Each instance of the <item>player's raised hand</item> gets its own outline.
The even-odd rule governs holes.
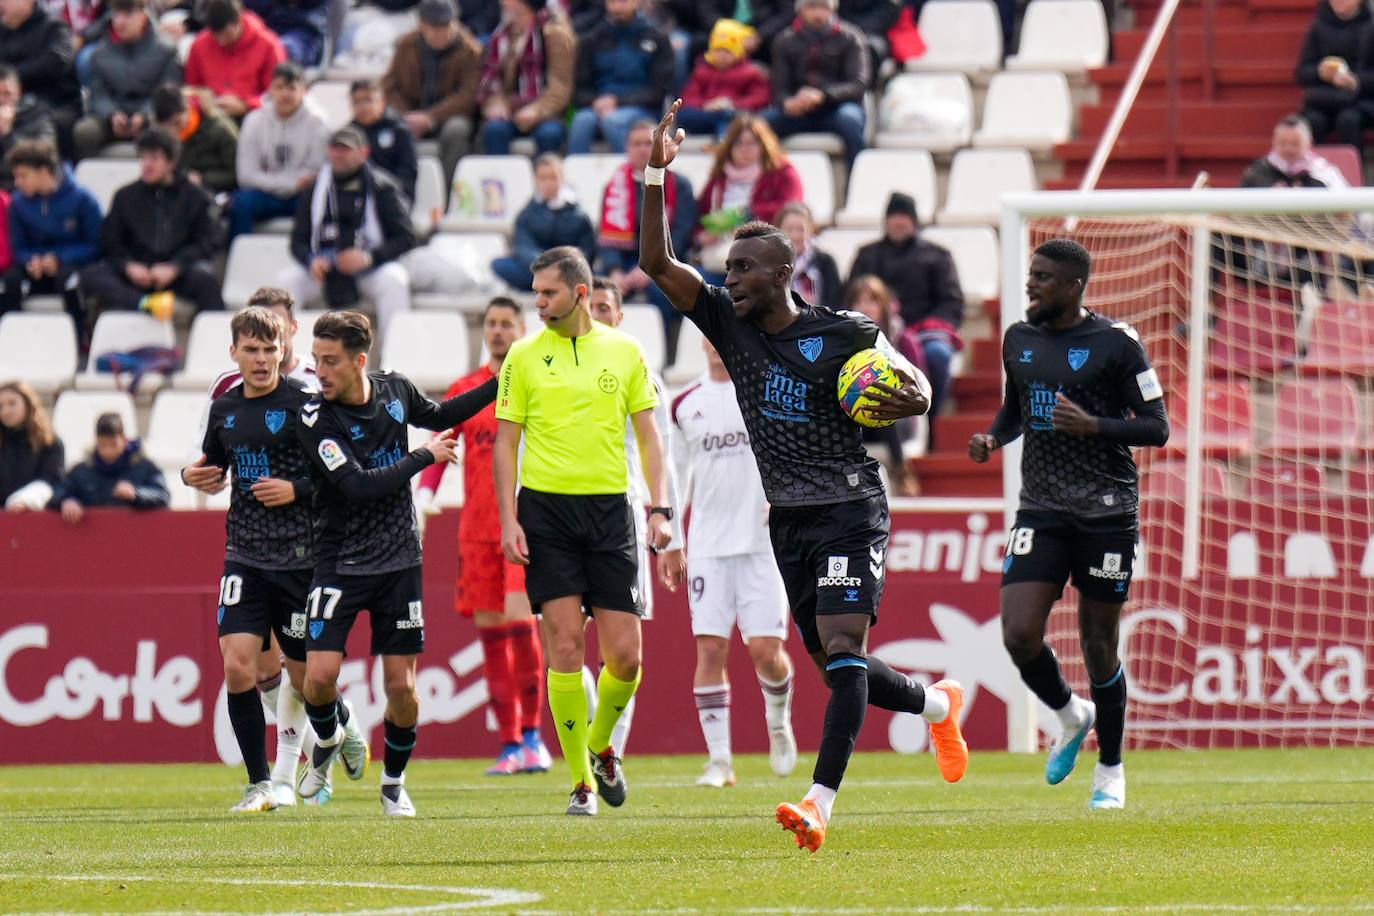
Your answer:
[[[502,550],[507,560],[518,565],[529,566],[529,550],[525,532],[518,522],[511,522],[509,526],[502,524]]]
[[[457,456],[457,441],[450,430],[436,437],[425,444],[424,448],[430,451],[435,456],[435,463],[450,463],[455,461]]]
[[[916,369],[917,377],[913,379],[901,369],[894,367],[894,370],[903,381],[902,388],[895,388],[880,382],[874,382],[870,387],[883,393],[884,397],[877,399],[877,405],[867,408],[868,415],[881,420],[900,420],[908,417],[924,415],[929,411],[931,403],[931,386],[925,375]]]
[[[1098,431],[1097,418],[1089,414],[1061,392],[1056,392],[1056,402],[1051,415],[1052,426],[1055,431],[1078,436],[1087,436],[1096,435]]]
[[[971,436],[968,447],[969,457],[976,463],[984,463],[988,461],[998,445],[992,435],[985,433],[976,433]]]
[[[182,470],[181,477],[185,484],[203,493],[210,495],[220,492],[227,483],[225,470],[213,465],[206,465],[206,459],[204,454],[193,463]]]
[[[251,488],[251,493],[266,507],[278,507],[290,504],[295,501],[295,492],[293,484],[288,481],[265,476],[259,478]]]
[[[653,133],[653,148],[649,161],[650,166],[659,168],[666,167],[674,160],[680,145],[685,139],[685,131],[676,125],[676,116],[683,103],[680,98],[675,100]]]
[[[676,592],[686,578],[687,570],[687,560],[683,549],[662,552],[658,558],[658,569],[660,580],[664,586],[671,592]]]

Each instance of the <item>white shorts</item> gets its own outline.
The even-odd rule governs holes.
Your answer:
[[[745,641],[758,637],[787,638],[788,603],[783,581],[771,551],[733,556],[694,558],[688,553],[688,591],[694,635],[728,638],[736,625]]]

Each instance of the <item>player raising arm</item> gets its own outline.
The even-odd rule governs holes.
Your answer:
[[[902,370],[902,388],[880,387],[886,396],[871,413],[890,420],[926,413],[931,390],[924,376],[896,353],[871,321],[861,315],[812,306],[789,291],[795,256],[789,237],[767,223],[751,222],[737,229],[726,263],[725,288],[705,284],[697,272],[674,257],[664,215],[664,174],[685,134],[674,126],[679,99],[656,128],[650,165],[646,170],[640,265],[715,347],[730,374],[770,508],[770,536],[794,621],[809,652],[832,691],[810,791],[800,804],[779,804],[776,819],[812,852],[822,844],[834,799],[870,703],[884,709],[921,714],[930,721],[939,768],[949,782],[962,778],[969,757],[958,724],[963,692],[954,681],[942,681],[928,690],[867,654],[867,639],[881,600],[889,528],[888,505],[876,462],[865,454],[860,428],[841,408],[837,396],[839,373],[850,356],[877,346]]]
[[[1008,328],[1003,340],[1006,397],[990,431],[972,436],[968,450],[973,461],[986,462],[993,451],[1024,435],[1020,506],[1010,535],[1001,591],[1003,641],[1027,686],[1059,716],[1063,730],[1050,749],[1045,778],[1056,785],[1071,774],[1084,738],[1095,725],[1100,749],[1089,807],[1096,809],[1125,807],[1125,776],[1121,760],[1127,688],[1118,648],[1119,621],[1129,590],[1138,535],[1138,476],[1131,446],[1164,446],[1170,433],[1162,388],[1134,329],[1089,311],[1082,302],[1091,267],[1090,253],[1073,241],[1056,238],[1037,247],[1029,268],[1027,319]],[[1092,703],[1073,695],[1044,636],[1048,617],[1070,576],[1079,593],[1080,640],[1091,687]]]

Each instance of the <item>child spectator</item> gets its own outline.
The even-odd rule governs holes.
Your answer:
[[[144,455],[139,441],[126,438],[122,420],[118,414],[108,413],[97,418],[95,447],[86,460],[75,466],[57,486],[48,507],[59,510],[64,521],[74,525],[82,522],[87,508],[96,507],[165,508],[171,500],[162,471]]]
[[[747,57],[746,42],[754,30],[732,19],[720,19],[711,31],[709,48],[697,64],[682,92],[683,106],[677,114],[678,124],[690,133],[723,134],[738,112],[759,112],[767,107],[771,98],[771,88],[768,78],[759,66]]]
[[[491,263],[493,272],[516,290],[529,291],[533,281],[529,265],[545,251],[554,247],[569,245],[579,248],[591,263],[596,255],[596,234],[588,216],[578,204],[564,181],[563,163],[556,154],[547,153],[540,156],[535,163],[536,194],[517,217],[511,256],[498,258]]]

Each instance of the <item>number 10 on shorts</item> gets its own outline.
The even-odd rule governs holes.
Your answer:
[[[1034,529],[1027,527],[1012,528],[1008,541],[1007,556],[1024,556],[1030,554],[1033,548]]]
[[[322,616],[324,620],[332,619],[335,610],[342,596],[342,590],[331,587],[316,587],[309,594],[307,601],[307,610],[311,619],[316,619]],[[323,612],[321,616],[321,605],[323,601]]]

